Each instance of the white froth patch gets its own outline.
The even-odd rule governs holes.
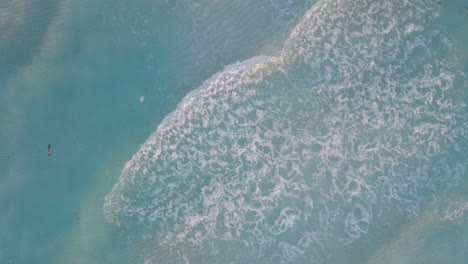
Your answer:
[[[346,239],[346,243],[350,243],[361,236],[361,234],[366,234],[373,216],[371,211],[360,204],[356,204],[352,211],[347,214],[345,221],[345,232],[349,235],[349,239]]]
[[[455,221],[459,220],[463,217],[465,216],[465,211],[468,211],[468,202],[456,202],[454,203],[449,205],[449,207],[446,212],[444,216],[441,219],[441,220],[446,221]]]
[[[423,26],[420,25],[416,25],[412,23],[408,23],[405,27],[404,35],[405,34],[409,34],[415,32],[419,32],[424,30]]]
[[[280,215],[275,221],[274,224],[270,230],[271,233],[276,236],[280,235],[280,234],[285,232],[289,229],[293,229],[295,221],[299,220],[301,217],[301,211],[296,209],[293,209],[288,207],[281,210]]]

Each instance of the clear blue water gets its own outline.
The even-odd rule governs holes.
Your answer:
[[[259,0],[227,1],[152,0],[118,1],[0,0],[0,263],[434,263],[468,263],[468,135],[468,49],[468,3],[464,1],[397,0],[393,1],[346,0],[300,1]],[[52,144],[52,157],[47,157],[47,145]]]

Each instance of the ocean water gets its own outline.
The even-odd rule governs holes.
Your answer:
[[[0,263],[305,263],[468,263],[468,3],[464,0],[287,0],[138,0],[132,1],[0,0]],[[52,156],[47,156],[47,144],[52,145]]]

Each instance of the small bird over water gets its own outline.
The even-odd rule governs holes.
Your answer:
[[[52,145],[48,144],[48,156],[51,156],[51,146]]]

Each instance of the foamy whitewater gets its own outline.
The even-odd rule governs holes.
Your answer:
[[[360,263],[360,259],[347,258],[347,253],[361,246],[378,247],[372,241],[383,243],[386,229],[428,214],[435,214],[435,221],[460,221],[466,223],[466,193],[460,197],[450,197],[451,191],[459,185],[465,186],[467,158],[466,153],[467,135],[466,100],[460,98],[465,73],[457,70],[451,41],[435,22],[440,6],[433,1],[350,1],[328,0],[317,2],[303,17],[287,39],[278,56],[259,56],[227,66],[185,97],[125,166],[117,183],[106,197],[103,209],[107,219],[127,231],[131,241],[141,241],[138,250],[145,255],[144,263],[199,263],[202,256],[211,263]],[[441,201],[451,203],[447,213],[439,211]]]
[[[9,0],[0,6],[0,263],[113,264],[229,263],[392,264],[434,263],[468,264],[468,34],[468,4],[463,0],[216,0],[102,0]],[[52,156],[47,157],[47,144],[52,146]]]

